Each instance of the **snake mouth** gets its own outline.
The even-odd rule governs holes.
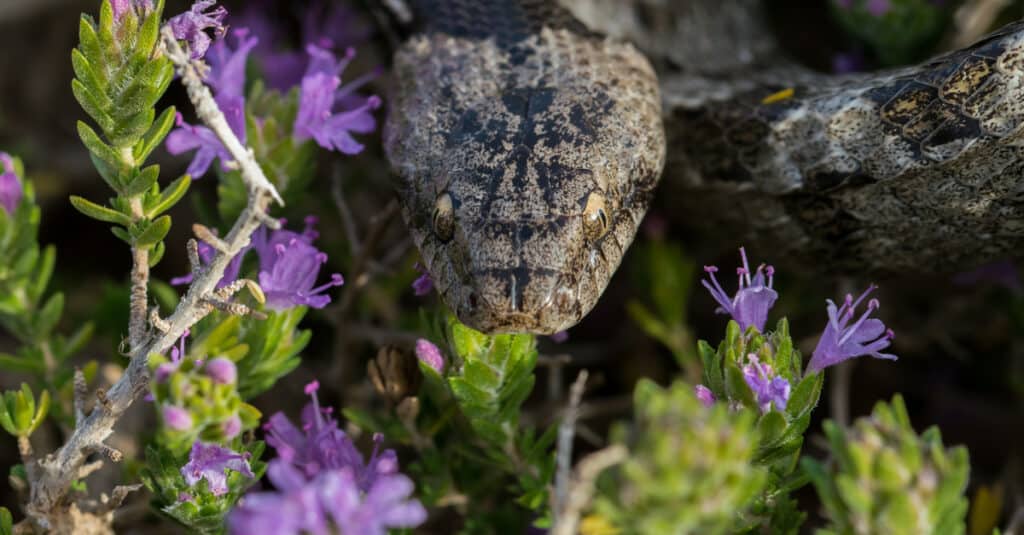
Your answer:
[[[475,273],[466,286],[469,290],[457,301],[456,314],[464,324],[485,333],[530,333],[548,335],[562,330],[579,320],[573,313],[575,309],[571,302],[575,293],[566,283],[572,278],[560,273],[544,269],[528,271],[521,268],[508,270],[489,270]]]

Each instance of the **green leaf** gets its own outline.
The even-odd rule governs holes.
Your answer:
[[[119,171],[126,166],[121,155],[112,147],[103,142],[92,128],[82,121],[78,121],[77,126],[79,135],[82,141],[91,153],[106,163],[112,168]]]
[[[0,370],[17,372],[32,373],[41,373],[46,369],[41,360],[36,360],[29,358],[24,358],[4,353],[0,353]]]
[[[13,517],[9,510],[3,507],[0,507],[0,535],[13,535]]]
[[[153,55],[154,49],[159,36],[161,14],[159,10],[156,10],[148,15],[140,26],[138,31],[136,45],[136,53],[142,58],[148,58]]]
[[[183,175],[165,188],[158,197],[151,202],[147,202],[145,208],[147,217],[154,217],[168,210],[176,204],[186,193],[191,183],[191,177],[188,175]]]
[[[37,338],[44,339],[49,335],[60,319],[63,310],[64,302],[63,293],[57,292],[50,297],[42,308],[38,312],[34,323]]]
[[[155,111],[153,108],[147,108],[133,115],[121,119],[111,133],[110,136],[111,143],[115,146],[122,149],[126,149],[136,144],[148,130],[154,121]]]
[[[103,110],[103,106],[100,102],[100,98],[95,95],[83,84],[76,78],[71,81],[72,92],[77,101],[86,112],[100,127],[103,132],[111,132],[116,126],[115,120]]]
[[[83,57],[89,65],[102,66],[105,64],[97,34],[89,16],[83,14],[80,19],[79,28],[79,49]],[[93,73],[98,77],[102,87],[105,87],[107,80],[106,74],[102,69],[98,71],[93,70]]]
[[[149,264],[151,268],[156,266],[162,258],[165,252],[165,243],[162,241],[156,244],[150,253]]]
[[[173,106],[165,109],[153,123],[147,131],[133,148],[133,153],[134,157],[137,162],[143,162],[147,160],[153,150],[160,145],[174,124],[176,111]]]
[[[770,446],[781,437],[786,428],[787,424],[784,416],[774,408],[763,415],[758,423],[758,430],[760,434],[761,447]]]
[[[128,181],[124,188],[123,195],[130,197],[141,195],[151,190],[153,185],[157,183],[160,169],[159,165],[151,165],[144,168],[137,173],[134,178]]]
[[[111,232],[117,237],[123,241],[127,244],[132,245],[134,241],[128,231],[121,227],[111,227]]]
[[[48,284],[52,276],[55,265],[56,257],[56,248],[52,245],[48,245],[43,249],[43,253],[40,259],[35,265],[34,269],[35,273],[31,284],[28,289],[29,298],[33,301],[38,301],[45,291]]]
[[[134,235],[134,245],[143,248],[155,246],[159,242],[164,239],[171,227],[172,222],[170,216],[164,215],[147,224],[136,233]]]
[[[818,404],[824,381],[824,373],[818,372],[804,377],[793,390],[789,401],[787,405],[787,413],[794,418],[804,414],[808,414]]]
[[[106,222],[127,226],[132,223],[131,218],[127,215],[109,208],[94,203],[82,197],[72,195],[70,198],[71,203],[78,211],[91,218]]]

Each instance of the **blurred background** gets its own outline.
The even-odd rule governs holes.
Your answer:
[[[671,208],[656,202],[633,248],[596,309],[561,342],[541,339],[542,364],[528,415],[543,423],[582,367],[591,371],[578,446],[583,451],[601,446],[610,423],[629,416],[632,385],[644,376],[664,384],[681,375],[699,383],[695,340],[720,341],[726,321],[698,282],[702,265],[716,264],[728,273],[738,262],[737,247],[745,245],[752,261],[776,265],[775,287],[781,296],[771,318],[786,316],[805,356],[810,354],[826,321],[825,302],[877,282],[882,306],[879,315],[897,334],[891,350],[901,358],[896,363],[865,358],[831,371],[804,450],[813,454],[820,443],[820,420],[827,417],[845,421],[868,413],[875,402],[903,392],[915,427],[940,426],[946,445],[967,445],[972,463],[969,497],[976,500],[982,488],[996,496],[997,514],[977,520],[979,526],[1005,525],[1011,512],[1024,504],[1024,290],[1014,258],[964,273],[903,273],[878,279],[815,272],[812,266],[791,265],[754,243],[735,243],[732,237],[670,219]],[[113,382],[125,361],[117,349],[126,332],[128,250],[99,222],[82,217],[67,201],[71,194],[99,200],[108,195],[76,133],[75,121],[85,117],[71,94],[70,50],[76,45],[79,13],[97,11],[96,0],[0,0],[0,150],[21,156],[42,208],[41,243],[58,247],[58,265],[53,288],[67,294],[64,329],[92,320],[97,332],[81,358],[100,361],[98,384]],[[366,363],[386,343],[408,350],[423,331],[420,310],[437,311],[437,296],[416,297],[409,285],[420,275],[414,268],[417,255],[398,216],[377,217],[391,201],[388,169],[377,134],[365,137],[367,150],[354,158],[321,151],[306,200],[278,214],[297,222],[310,213],[320,217],[321,247],[331,255],[327,272],[342,272],[348,280],[329,307],[306,316],[314,338],[303,354],[303,365],[254,402],[266,416],[280,409],[294,415],[303,401],[301,386],[316,377],[328,404],[387,410],[366,377]],[[770,18],[788,52],[822,72],[871,69],[919,59],[954,45],[973,24],[991,28],[1024,15],[1023,2],[933,2],[941,14],[908,49],[894,52],[883,31],[854,31],[826,1],[772,2]],[[212,175],[196,182],[187,200],[174,209],[166,256],[153,275],[164,282],[188,271],[183,247],[192,221],[207,221],[216,203],[217,180]],[[390,45],[360,1],[344,6],[358,54],[352,73],[389,65]],[[281,42],[299,45],[309,2],[225,2],[237,28],[257,9],[276,23]],[[137,437],[155,417],[145,403],[137,403],[118,427],[117,445],[130,458],[139,456]],[[190,159],[157,151],[155,159],[168,179],[182,174]],[[19,461],[13,438],[0,436],[0,474]],[[671,323],[671,336],[656,339],[642,309]],[[61,435],[56,427],[36,434],[39,450],[52,449]],[[153,294],[164,307],[173,305],[176,288],[157,282]],[[166,98],[189,116],[192,110],[179,86],[173,84]],[[15,496],[6,481],[0,481],[0,504],[17,511]],[[144,496],[128,507],[125,523],[146,515]],[[14,388],[23,379],[15,373],[0,372],[0,389]],[[374,81],[371,91],[387,97],[388,74]],[[186,10],[186,2],[167,0],[167,14]],[[12,351],[13,341],[0,331],[0,352]],[[816,522],[814,502],[808,503],[810,527]],[[107,470],[134,470],[131,462]]]

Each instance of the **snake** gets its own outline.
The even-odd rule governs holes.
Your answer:
[[[462,322],[485,333],[516,332],[551,334],[574,326],[595,306],[624,257],[654,197],[674,215],[736,242],[758,242],[775,254],[826,268],[887,272],[957,270],[1019,250],[1024,236],[1024,148],[1024,24],[1013,23],[968,46],[907,67],[854,75],[834,75],[813,71],[788,58],[764,21],[761,2],[751,0],[409,0],[415,26],[394,54],[392,95],[383,130],[384,149],[395,175],[402,215],[439,294]]]

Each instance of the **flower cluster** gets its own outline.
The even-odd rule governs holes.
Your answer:
[[[23,187],[15,170],[13,158],[8,153],[0,151],[0,184],[0,207],[8,213],[14,213],[23,196]]]
[[[732,298],[722,289],[715,276],[717,269],[712,266],[704,267],[710,278],[702,282],[720,306],[716,311],[730,314],[740,329],[729,339],[733,341],[726,352],[721,345],[717,353],[707,349],[710,360],[719,359],[709,372],[709,360],[705,359],[705,384],[696,385],[694,393],[704,406],[711,406],[725,394],[721,372],[723,354],[733,355],[731,366],[738,366],[753,402],[763,415],[771,411],[786,412],[794,386],[828,367],[849,359],[867,355],[883,359],[896,359],[895,355],[880,352],[889,346],[894,335],[881,321],[870,316],[879,306],[878,300],[866,298],[877,288],[872,284],[857,300],[848,294],[841,308],[827,299],[828,321],[809,362],[802,374],[794,358],[787,323],[782,320],[778,332],[762,335],[768,312],[779,296],[772,286],[774,270],[769,266],[761,265],[751,274],[744,249],[740,248],[742,264],[738,269],[739,288]],[[867,300],[866,310],[855,320],[857,306]],[[730,394],[728,401],[736,402]],[[756,331],[748,331],[752,326]]]
[[[320,406],[316,394],[319,384],[315,381],[305,387],[312,400],[302,412],[302,429],[297,428],[281,412],[272,416],[266,425],[267,441],[277,452],[278,457],[269,463],[267,475],[278,491],[257,492],[247,495],[227,519],[231,533],[259,534],[326,533],[333,527],[343,533],[377,534],[384,535],[391,528],[414,528],[426,519],[426,511],[418,501],[412,498],[413,482],[399,471],[397,456],[393,450],[380,451],[381,435],[374,435],[375,449],[367,462],[331,416],[331,410]]]
[[[187,40],[192,59],[201,59],[210,47],[211,39],[204,30],[212,29],[216,37],[222,37],[225,31],[223,20],[227,15],[227,11],[222,5],[210,10],[216,5],[216,0],[197,0],[188,11],[171,18],[168,23],[176,39]],[[122,4],[126,0],[121,0]]]
[[[364,147],[351,135],[371,133],[376,127],[376,120],[371,113],[382,105],[378,96],[362,97],[355,92],[381,73],[378,69],[342,85],[340,76],[356,54],[353,48],[345,49],[340,59],[330,50],[331,40],[318,39],[319,43],[311,41],[306,48],[305,70],[299,80],[298,109],[292,128],[292,139],[299,143],[312,139],[321,147],[351,155],[360,153]],[[188,39],[194,55],[201,50],[200,56],[205,55],[210,67],[207,83],[213,88],[216,102],[224,114],[232,130],[242,143],[246,143],[246,128],[245,69],[250,53],[259,46],[259,39],[244,27],[231,31],[234,43],[223,37],[210,45],[209,38],[201,29],[215,27],[223,34],[221,22],[226,14],[221,7],[207,14],[201,12],[215,3],[209,0],[196,2],[191,11],[174,18],[170,23],[179,38]],[[222,170],[227,171],[231,156],[209,128],[187,124],[179,114],[177,121],[178,127],[167,138],[166,147],[173,155],[196,150],[187,171],[194,179],[204,176],[214,159],[220,159]],[[271,27],[254,19],[264,31]]]
[[[743,374],[745,382],[754,394],[758,405],[763,414],[771,410],[785,411],[791,390],[791,385],[787,379],[777,375],[769,364],[763,364],[759,362],[759,358],[755,354],[751,354],[747,358],[748,362],[743,368]]]

